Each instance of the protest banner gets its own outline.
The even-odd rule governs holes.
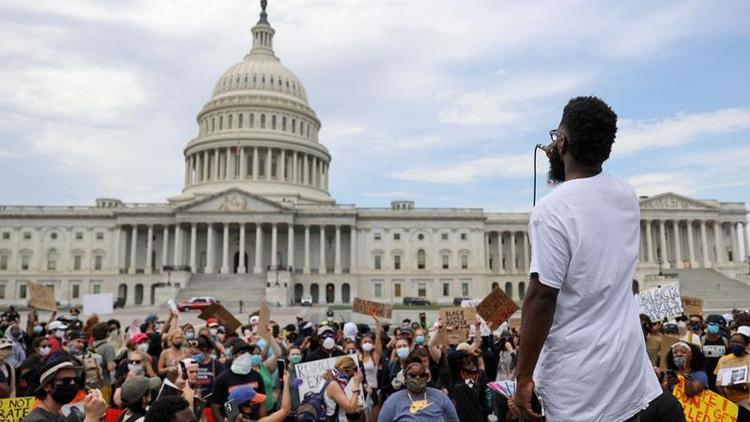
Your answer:
[[[90,315],[94,314],[99,315],[113,314],[113,297],[112,293],[102,293],[100,294],[87,294],[83,296],[83,315]]]
[[[720,422],[732,422],[737,421],[738,413],[738,405],[732,402],[710,390],[704,390],[699,394],[692,397],[688,397],[685,391],[685,379],[681,378],[679,382],[673,390],[674,397],[679,401],[683,408],[686,422],[701,422],[705,421]]]
[[[636,298],[640,309],[640,313],[648,315],[652,322],[660,321],[666,318],[680,316],[683,312],[682,300],[677,285],[671,284],[650,289],[644,292],[638,294]]]
[[[37,309],[49,311],[58,311],[54,297],[54,288],[46,286],[33,282],[29,282],[29,299],[28,306],[33,307]]]
[[[294,369],[296,373],[296,377],[302,380],[297,389],[299,393],[300,401],[309,392],[319,392],[324,383],[323,376],[325,371],[333,369],[337,360],[343,357],[332,357],[330,358],[301,363],[294,365]],[[359,367],[358,357],[355,353],[354,355],[346,355],[352,358],[357,366]],[[351,389],[351,380],[347,387]]]
[[[12,398],[0,399],[0,421],[7,422],[19,422],[31,412],[36,397],[21,397],[19,398]]]
[[[460,341],[465,341],[469,335],[471,326],[475,325],[476,319],[476,310],[473,308],[452,307],[450,308],[444,308],[440,309],[440,317],[444,326],[457,336]]]
[[[379,317],[388,319],[392,318],[392,314],[393,306],[390,304],[384,304],[367,300],[361,298],[355,297],[353,303],[352,308],[352,312],[368,315],[374,314]]]
[[[684,312],[688,317],[692,315],[698,315],[703,316],[703,299],[698,297],[682,296],[682,304]]]
[[[516,303],[499,288],[495,288],[477,305],[476,310],[479,315],[487,322],[492,330],[496,329],[519,309]]]
[[[243,324],[238,320],[227,310],[220,304],[214,303],[203,310],[199,316],[200,319],[205,320],[212,317],[217,319],[221,325],[225,327],[227,333],[233,332]]]

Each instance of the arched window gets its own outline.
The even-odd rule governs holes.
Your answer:
[[[276,125],[277,119],[276,115],[272,115],[271,120],[271,129],[276,129]]]
[[[523,300],[525,295],[525,284],[524,282],[520,282],[518,287],[519,291],[519,300]]]
[[[505,285],[505,293],[508,297],[512,298],[513,296],[513,286],[511,282],[506,282]]]
[[[242,113],[241,112],[238,116],[238,128],[242,128],[243,126],[243,120],[244,114]]]
[[[228,129],[232,129],[233,125],[233,115],[231,114],[229,114],[228,119]]]
[[[285,131],[287,130],[287,120],[286,116],[283,116],[282,119],[282,130]]]
[[[223,130],[223,116],[219,116],[219,130]]]
[[[265,128],[265,123],[266,121],[265,116],[266,118],[265,114],[261,114],[260,119],[260,128]]]
[[[140,305],[143,303],[144,293],[144,288],[143,284],[138,283],[140,284],[136,284],[135,288],[134,299],[136,305]]]
[[[349,303],[350,301],[350,293],[351,295],[350,289],[351,291],[350,286],[347,282],[342,285],[341,292],[341,297],[342,303]]]
[[[426,268],[426,254],[424,250],[420,248],[417,253],[417,269],[418,269],[422,270]]]
[[[291,129],[292,133],[296,133],[296,119],[292,119]]]
[[[49,271],[53,271],[57,270],[57,266],[58,254],[56,250],[51,248],[48,252],[47,257],[47,270]]]
[[[250,113],[249,116],[249,126],[250,128],[254,128],[254,123],[255,125],[254,118],[254,113]]]

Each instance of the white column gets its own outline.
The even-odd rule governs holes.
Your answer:
[[[304,185],[308,185],[309,179],[308,181],[309,175],[308,167],[309,165],[308,158],[307,154],[302,154],[302,166],[300,170],[302,171],[302,182]]]
[[[175,226],[175,237],[174,254],[173,265],[178,266],[182,266],[182,228],[178,222]]]
[[[247,177],[247,161],[245,153],[245,147],[241,147],[240,150],[239,169],[239,179],[243,179]]]
[[[646,229],[647,245],[646,243],[647,251],[647,259],[649,263],[653,263],[654,261],[653,243],[652,222],[651,220],[645,220],[646,224]]]
[[[693,235],[692,224],[692,220],[687,220],[687,226],[688,248],[689,260],[691,269],[696,267],[694,242]]]
[[[288,224],[287,243],[287,259],[288,263],[287,267],[293,268],[294,264],[294,228],[293,224]]]
[[[702,259],[704,268],[710,268],[710,258],[708,248],[706,228],[706,220],[700,220],[700,231],[702,251]]]
[[[165,225],[163,229],[162,252],[162,272],[168,264],[168,256],[169,234],[169,227]]]
[[[660,242],[660,258],[662,263],[668,264],[668,258],[666,242],[665,225],[665,220],[659,220]]]
[[[529,268],[529,246],[528,233],[526,232],[522,232],[523,238],[523,245],[524,267],[524,271],[527,272]]]
[[[277,256],[278,246],[278,228],[276,223],[272,223],[271,240],[271,266],[272,270],[277,270],[278,264]]]
[[[112,266],[115,272],[119,274],[120,272],[121,248],[121,231],[122,231],[120,226],[115,226],[114,234],[113,255],[113,259]],[[70,230],[67,237],[68,239],[68,249],[67,247],[69,265],[67,266],[69,270],[72,270],[72,264],[70,263],[71,255],[71,249],[70,245],[71,235]]]
[[[222,260],[220,272],[223,274],[229,273],[228,255],[229,253],[229,223],[224,222],[223,225],[222,250]]]
[[[748,234],[748,230],[747,223],[743,223],[742,226],[742,230],[744,242],[744,252],[746,257],[750,257],[750,244]]]
[[[197,259],[197,227],[196,223],[191,223],[191,234],[190,255],[189,262],[190,268],[191,273],[198,273],[196,265]]]
[[[150,274],[152,271],[153,261],[152,263],[153,258],[152,254],[153,244],[153,224],[148,226],[147,234],[146,259],[146,267],[144,271],[146,274]]]
[[[252,179],[254,180],[258,180],[259,173],[258,164],[259,166],[258,149],[257,147],[253,147],[253,168]]]
[[[729,227],[731,227],[733,255],[734,262],[742,262],[742,258],[740,255],[740,249],[739,244],[740,240],[739,231],[739,227],[740,223],[734,223]]]
[[[355,273],[357,266],[357,236],[356,227],[352,224],[350,234],[350,273]]]
[[[318,185],[318,162],[317,158],[313,157],[312,160],[312,178],[311,185],[317,187]]]
[[[280,159],[277,165],[278,180],[282,181],[286,181],[287,176],[286,171],[286,152],[283,148],[281,151]]]
[[[203,168],[202,177],[203,181],[207,181],[210,180],[210,176],[208,172],[209,170],[209,155],[208,157],[209,152],[207,151],[203,151],[203,158],[202,156],[203,164]]]
[[[310,229],[309,225],[304,225],[304,253],[303,274],[310,274]]]
[[[209,273],[213,273],[214,257],[214,251],[213,242],[214,244],[213,236],[213,232],[214,232],[212,224],[208,222],[207,227],[207,253],[206,266],[204,272],[208,274]]]
[[[325,247],[325,226],[321,225],[320,228],[320,250],[319,273],[321,274],[326,274],[326,270]]]
[[[239,227],[239,263],[237,271],[240,275],[246,273],[245,250],[245,240],[246,232],[245,223],[241,223]]]
[[[214,165],[212,171],[213,169],[213,180],[219,180],[219,161],[220,157],[219,154],[219,150],[218,148],[214,150]]]
[[[235,159],[233,151],[231,147],[227,147],[225,150],[226,171],[225,175],[225,179],[230,180],[234,177],[235,170],[234,169]]]
[[[341,229],[340,225],[335,225],[335,245],[334,274],[341,274],[342,270],[341,265]]]
[[[293,183],[298,183],[298,158],[297,151],[294,151],[293,155],[292,172],[292,179]]]
[[[190,161],[190,157],[186,157],[185,160],[185,168],[184,181],[184,185],[187,187],[189,184],[189,179]]]
[[[261,260],[262,256],[261,254],[262,240],[262,232],[260,223],[256,223],[255,248],[255,258],[254,273],[258,274],[262,272]]]
[[[673,237],[674,237],[675,261],[676,268],[682,268],[682,263],[681,250],[679,230],[679,220],[674,220],[673,223],[674,233]]]
[[[137,265],[136,258],[137,260],[137,235],[138,229],[137,225],[133,225],[132,230],[130,258],[130,262],[129,273],[131,274],[135,274]]]
[[[267,148],[266,156],[265,169],[265,176],[266,180],[271,180],[272,178],[271,169],[272,169],[271,165],[272,157],[272,150],[271,148]]]
[[[511,273],[515,273],[517,269],[516,264],[516,253],[515,236],[515,232],[511,230],[510,234],[510,238],[511,258],[510,269]]]
[[[502,246],[502,231],[498,231],[494,233],[498,234],[497,235],[496,246],[497,251],[496,256],[497,254],[496,261],[497,261],[495,266],[498,273],[502,270],[503,249]]]
[[[722,225],[719,221],[714,221],[714,225],[715,245],[716,251],[717,263],[723,263],[724,261],[723,234]]]

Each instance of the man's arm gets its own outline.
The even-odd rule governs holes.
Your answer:
[[[518,407],[527,412],[531,411],[531,393],[534,386],[532,379],[539,355],[550,330],[554,317],[559,290],[546,286],[540,282],[537,273],[532,273],[528,290],[523,303],[522,314],[521,341],[518,351],[517,377],[518,389],[518,396],[517,401]]]

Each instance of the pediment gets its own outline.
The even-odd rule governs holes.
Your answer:
[[[248,193],[239,189],[230,189],[194,201],[179,207],[177,211],[185,213],[204,213],[208,212],[227,213],[265,213],[274,212],[287,211],[289,210],[275,202],[259,196]]]
[[[700,210],[713,211],[717,210],[717,207],[706,203],[679,195],[674,193],[668,192],[669,193],[660,194],[652,197],[646,198],[640,200],[640,209],[659,210]]]

